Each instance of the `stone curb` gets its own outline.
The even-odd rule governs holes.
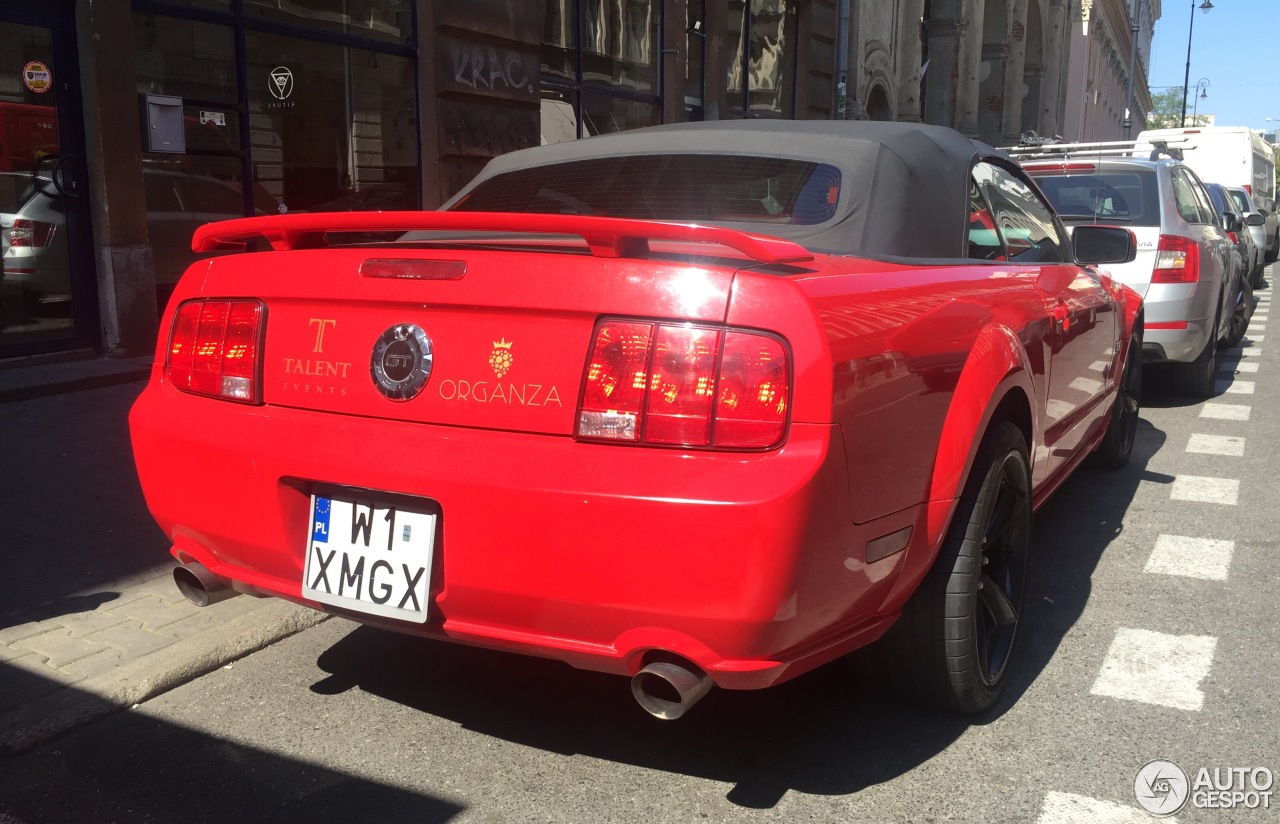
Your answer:
[[[200,634],[132,661],[101,675],[83,680],[0,715],[0,753],[11,754],[22,752],[65,732],[166,692],[229,663],[324,621],[328,615],[309,608],[278,600],[268,600],[260,607]]]
[[[152,370],[152,357],[112,358],[104,357],[55,360],[22,364],[10,364],[11,368],[0,369],[0,403],[9,403],[147,380]]]

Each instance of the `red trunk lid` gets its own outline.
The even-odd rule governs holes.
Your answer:
[[[263,398],[265,403],[355,415],[526,432],[571,434],[594,323],[603,314],[722,323],[736,266],[712,266],[650,260],[594,257],[582,246],[541,251],[527,247],[504,250],[447,248],[400,249],[338,248],[219,258],[209,265],[203,296],[257,297],[266,303],[266,333],[263,351]],[[417,396],[407,401],[391,400],[381,392],[371,370],[375,346],[386,330],[410,324],[420,327],[430,341],[432,361],[430,378]],[[369,260],[428,261],[425,270],[446,273],[453,279],[367,277],[360,268]]]

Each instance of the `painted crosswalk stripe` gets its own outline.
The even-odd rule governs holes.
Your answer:
[[[1158,536],[1155,547],[1144,568],[1144,572],[1148,573],[1187,577],[1205,580],[1226,581],[1235,545],[1232,540],[1219,540],[1162,534]]]
[[[1177,500],[1218,504],[1235,506],[1238,502],[1239,481],[1232,479],[1181,475],[1176,477],[1171,485],[1171,500]]]
[[[1045,797],[1036,824],[1150,824],[1154,819],[1134,804],[1119,804],[1070,793],[1051,791]],[[1177,823],[1177,819],[1165,817],[1159,821]]]
[[[1247,362],[1235,360],[1224,361],[1220,365],[1220,371],[1248,373],[1257,373],[1259,365],[1258,362]]]
[[[1202,408],[1199,417],[1217,419],[1237,421],[1249,421],[1251,406],[1245,405],[1214,403],[1205,403]]]
[[[1203,707],[1204,695],[1199,685],[1209,673],[1215,652],[1217,639],[1211,636],[1171,635],[1140,629],[1119,628],[1106,654],[1101,670],[1091,689],[1091,694],[1198,712]]]
[[[1240,355],[1243,357],[1260,357],[1262,354],[1262,350],[1260,347],[1252,346],[1245,346],[1239,348]]]
[[[1101,361],[1096,361],[1089,365],[1088,369],[1092,371],[1105,371],[1110,364],[1110,362],[1108,361],[1099,360]]]
[[[1260,343],[1265,340],[1265,336],[1261,335],[1247,334],[1244,340],[1245,340],[1251,343]]]
[[[1227,393],[1234,394],[1254,394],[1255,390],[1255,383],[1252,381],[1236,380],[1222,381],[1217,381],[1216,389],[1219,394]]]
[[[1244,453],[1245,437],[1200,434],[1191,434],[1186,450],[1190,453],[1242,457]]]

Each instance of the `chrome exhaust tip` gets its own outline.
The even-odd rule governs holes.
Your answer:
[[[681,717],[708,693],[713,683],[710,677],[677,663],[661,661],[648,664],[632,677],[631,686],[633,695],[642,708],[655,717],[664,720],[675,720]]]
[[[176,567],[173,572],[174,581],[181,594],[197,607],[205,607],[234,597],[241,594],[230,587],[230,582],[214,574],[198,562],[190,562]]]

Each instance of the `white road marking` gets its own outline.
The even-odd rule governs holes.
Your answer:
[[[1252,381],[1236,380],[1219,380],[1216,385],[1216,389],[1219,394],[1225,393],[1238,394],[1254,394],[1255,390],[1255,383]]]
[[[1239,421],[1249,421],[1251,407],[1247,405],[1242,405],[1215,403],[1205,403],[1202,408],[1199,417],[1206,418]]]
[[[1153,819],[1134,804],[1119,804],[1070,793],[1050,791],[1045,797],[1037,824],[1151,824]],[[1177,823],[1177,818],[1163,818],[1159,821]]]
[[[1228,571],[1234,550],[1234,541],[1206,539],[1162,534],[1158,536],[1155,547],[1144,568],[1143,572],[1188,577],[1204,580],[1225,581],[1228,576]]]
[[[1191,434],[1186,451],[1192,453],[1242,457],[1244,452],[1245,438],[1233,436],[1223,436],[1203,434]]]
[[[1235,506],[1238,502],[1239,480],[1230,479],[1180,475],[1175,478],[1171,486],[1171,500],[1178,500],[1209,503]]]
[[[1219,368],[1223,371],[1235,371],[1245,373],[1253,373],[1257,372],[1259,366],[1258,362],[1245,362],[1232,360],[1221,363]]]
[[[1089,365],[1088,369],[1094,371],[1105,371],[1110,364],[1110,361],[1106,361],[1100,360],[1101,361],[1096,361]]]
[[[1198,712],[1203,707],[1204,695],[1198,685],[1209,674],[1218,640],[1211,636],[1178,636],[1138,629],[1120,628],[1106,655],[1100,672],[1091,689],[1092,694]]]
[[[1260,357],[1262,354],[1262,350],[1260,347],[1250,346],[1239,347],[1240,356],[1245,357]]]
[[[1251,343],[1260,343],[1265,340],[1265,336],[1261,335],[1247,334],[1245,339]]]

